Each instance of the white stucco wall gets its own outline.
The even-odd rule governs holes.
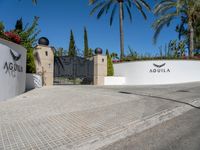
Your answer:
[[[26,89],[27,91],[30,90],[37,88],[41,88],[42,86],[42,77],[40,75],[27,73],[26,76]]]
[[[26,49],[21,46],[11,42],[1,39],[0,40],[0,86],[0,101],[13,97],[22,93],[25,91],[26,70]]]
[[[200,81],[200,61],[184,60],[156,60],[154,61],[142,61],[130,62],[124,63],[114,64],[114,68],[115,76],[122,76],[126,78],[126,85],[145,85],[166,84],[170,84],[183,83]]]
[[[124,77],[108,76],[106,77],[104,77],[104,85],[125,85],[126,83],[126,78]]]

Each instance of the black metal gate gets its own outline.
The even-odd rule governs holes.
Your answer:
[[[77,57],[60,56],[62,57],[55,57],[54,60],[54,84],[58,85],[71,84],[91,84],[93,83],[94,67],[94,63],[92,58],[90,59],[86,59],[81,57],[75,56]]]

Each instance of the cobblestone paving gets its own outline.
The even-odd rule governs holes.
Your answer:
[[[31,91],[15,98],[6,101],[0,102],[0,150],[32,150],[77,149],[87,143],[93,143],[114,135],[119,133],[126,128],[126,125],[149,115],[152,115],[166,109],[171,109],[185,104],[144,96],[144,94],[151,95],[158,95],[169,98],[173,98],[182,102],[191,102],[195,99],[198,99],[200,96],[198,84],[190,84],[188,85],[179,85],[175,88],[167,89],[158,88],[153,90],[146,87],[105,87],[83,86],[70,86],[48,87]],[[190,88],[190,93],[175,92],[178,90],[183,89],[183,87]],[[118,92],[124,90],[135,94],[125,94]],[[141,92],[139,91],[143,91],[143,96],[140,96]]]

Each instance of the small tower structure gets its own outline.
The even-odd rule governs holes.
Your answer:
[[[49,86],[53,85],[53,81],[54,63],[54,53],[52,48],[50,47],[49,46],[49,40],[45,37],[41,37],[38,42],[38,44],[35,48],[34,52],[35,58],[36,69],[36,73],[42,76],[42,81],[44,86]]]
[[[94,57],[94,85],[104,85],[104,79],[107,75],[107,56],[104,56],[102,55],[103,51],[101,48],[97,48],[95,49],[95,53],[96,55]]]

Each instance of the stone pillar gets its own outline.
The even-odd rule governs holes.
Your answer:
[[[104,56],[100,54],[96,54],[98,55],[94,56],[94,85],[104,85],[104,77],[108,76],[107,75],[107,56]]]
[[[36,47],[34,51],[34,54],[36,58],[35,60],[36,68],[36,73],[42,76],[43,85],[45,86],[49,86],[53,85],[54,66],[54,53],[51,47],[44,45],[40,45],[36,46]]]

